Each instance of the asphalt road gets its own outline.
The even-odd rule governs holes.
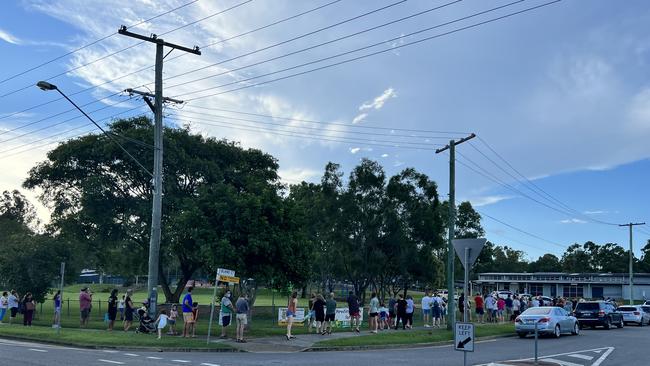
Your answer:
[[[137,366],[160,365],[217,366],[288,365],[349,365],[358,366],[407,364],[412,365],[463,365],[462,353],[453,350],[452,346],[442,346],[411,349],[378,350],[347,352],[260,353],[212,353],[194,352],[186,353],[88,350],[6,340],[0,339],[0,365],[40,366],[45,365],[97,365],[101,366],[118,365]],[[601,330],[583,330],[580,336],[564,336],[560,339],[542,338],[539,342],[539,353],[545,365],[584,366],[647,365],[650,327],[639,328],[630,326],[623,329]],[[533,358],[534,342],[533,338],[500,338],[476,343],[475,352],[468,354],[468,365],[519,365],[533,363],[508,361]]]

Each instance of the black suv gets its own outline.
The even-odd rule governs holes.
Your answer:
[[[611,329],[612,325],[615,325],[619,328],[623,328],[624,322],[622,314],[618,312],[615,304],[607,301],[588,301],[578,303],[575,309],[574,313],[580,328],[587,326],[593,327],[598,326],[602,326],[606,329]]]

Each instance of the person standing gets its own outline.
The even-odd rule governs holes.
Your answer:
[[[117,295],[118,291],[117,289],[113,289],[110,294],[109,298],[108,299],[108,311],[107,309],[109,323],[108,326],[108,330],[112,332],[114,327],[115,319],[116,321],[117,311],[118,300]]]
[[[177,305],[173,304],[171,307],[168,318],[168,322],[170,326],[169,330],[168,335],[177,335],[176,329],[175,327],[178,316]]]
[[[531,307],[538,307],[540,306],[540,302],[538,298],[539,297],[534,297],[531,303]]]
[[[485,297],[485,307],[487,311],[488,318],[487,321],[490,322],[494,322],[496,318],[496,301],[494,297],[490,294]]]
[[[192,325],[193,316],[192,313],[192,306],[193,302],[192,295],[193,287],[189,287],[186,294],[183,299],[182,303],[183,323],[184,321],[183,328],[183,337],[187,339],[190,335],[190,328]]]
[[[237,336],[236,342],[241,343],[246,343],[244,338],[244,334],[245,328],[247,324],[247,315],[249,311],[249,307],[248,298],[247,294],[241,294],[235,304],[236,312],[236,319],[237,323],[236,338]]]
[[[443,299],[440,297],[438,293],[435,293],[433,297],[431,299],[432,313],[433,321],[433,327],[435,327],[439,328],[441,324],[442,312]]]
[[[396,316],[395,329],[398,329],[400,321],[401,321],[403,330],[406,329],[407,317],[406,315],[407,303],[404,299],[402,294],[398,294],[398,299],[395,306],[396,310]]]
[[[31,327],[32,325],[33,315],[36,307],[35,302],[32,296],[31,292],[27,292],[23,298],[22,303],[24,311],[23,316],[23,325]]]
[[[83,328],[87,327],[88,322],[90,314],[92,301],[92,296],[89,292],[88,287],[83,287],[80,292],[79,296],[80,316],[80,327]]]
[[[124,319],[125,300],[125,296],[123,294],[120,300],[119,298],[117,309],[120,314],[120,321],[123,321]]]
[[[506,315],[509,321],[510,321],[514,320],[513,313],[513,302],[514,302],[511,295],[508,295],[506,299],[505,300],[505,305]]]
[[[227,336],[227,328],[232,322],[232,313],[234,312],[234,308],[233,304],[231,300],[231,293],[228,289],[221,300],[220,317],[221,315],[222,327],[221,338],[226,340]]]
[[[337,304],[334,298],[334,293],[330,293],[326,302],[326,311],[325,318],[326,326],[323,330],[322,334],[332,334],[332,322],[335,322],[336,308]]]
[[[511,321],[512,320],[513,320],[520,315],[520,307],[521,303],[518,297],[516,295],[512,301],[512,311],[513,313]]]
[[[466,293],[462,292],[458,300],[458,309],[460,313],[460,319],[463,319],[464,322],[465,313],[464,311],[465,309],[465,294]]]
[[[388,303],[388,308],[389,314],[388,312],[389,317],[388,322],[389,320],[389,328],[396,328],[396,323],[397,319],[396,314],[396,307],[397,301],[395,297],[395,295],[392,295]]]
[[[322,295],[319,293],[316,297],[313,308],[314,310],[316,325],[316,334],[322,334],[324,327],[326,302]]]
[[[474,299],[475,307],[475,312],[476,312],[479,323],[483,323],[484,321],[484,312],[485,314],[484,306],[484,302],[483,298],[480,293],[477,293]]]
[[[497,300],[496,304],[497,312],[497,322],[504,322],[505,302],[506,301],[502,298],[500,296]]]
[[[424,327],[430,327],[431,325],[429,324],[431,312],[432,312],[431,305],[431,298],[429,290],[427,289],[421,301],[422,310],[423,316]]]
[[[415,308],[415,305],[413,299],[411,295],[408,295],[406,299],[407,305],[406,311],[407,325],[408,329],[412,329],[413,320],[413,316]]]
[[[0,297],[0,322],[1,324],[3,320],[8,308],[8,292],[4,291]]]
[[[199,314],[199,303],[195,301],[192,305],[192,312],[191,331],[192,335],[191,336],[192,338],[196,338],[196,332]]]
[[[369,317],[369,325],[370,333],[376,334],[378,331],[378,327],[379,305],[379,300],[375,291],[371,295],[371,299],[369,303],[368,311]]]
[[[288,301],[286,314],[287,320],[287,332],[286,336],[287,340],[296,338],[291,334],[291,330],[294,318],[296,316],[297,306],[297,293],[295,290],[291,295]]]
[[[10,313],[9,324],[12,324],[18,312],[19,304],[19,300],[17,292],[15,290],[11,290],[11,292],[7,299],[8,305],[8,306]]]
[[[347,300],[350,319],[350,324],[351,328],[354,328],[355,332],[359,333],[360,331],[359,326],[360,328],[360,311],[359,300],[357,296],[350,290]]]
[[[54,312],[53,323],[52,328],[56,328],[60,327],[61,306],[62,304],[61,292],[59,289],[55,294],[53,298]]]
[[[133,320],[134,305],[131,297],[132,295],[132,290],[128,288],[126,295],[125,301],[125,305],[124,324],[123,322],[125,332],[128,332],[132,324]]]
[[[310,296],[308,303],[308,313],[306,319],[308,323],[308,333],[311,333],[312,329],[312,328],[315,324],[315,318],[314,303],[316,300],[316,295],[313,293],[311,293]]]

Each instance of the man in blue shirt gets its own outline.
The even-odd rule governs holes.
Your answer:
[[[192,308],[193,300],[191,294],[193,287],[189,287],[187,290],[187,294],[184,297],[182,303],[182,309],[184,325],[183,330],[183,337],[190,337],[189,330],[190,326],[193,321],[193,317]]]

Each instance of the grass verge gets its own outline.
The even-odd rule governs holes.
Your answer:
[[[317,342],[313,347],[352,347],[375,346],[383,346],[430,343],[449,341],[453,340],[453,332],[445,329],[430,329],[428,330],[392,330],[382,331],[378,334],[327,340]],[[489,325],[477,325],[475,328],[475,337],[481,337],[514,334],[514,324],[507,324]]]
[[[59,335],[56,334],[56,329],[45,327],[24,327],[20,325],[4,325],[0,327],[0,337],[4,336],[26,340],[41,341],[71,346],[84,347],[100,347],[139,348],[182,349],[199,349],[232,350],[231,346],[225,344],[217,343],[206,344],[205,340],[193,339],[185,339],[180,337],[166,336],[159,340],[153,334],[136,334],[133,332],[126,333],[122,331],[117,331],[110,333],[106,331],[71,329],[62,329]]]

